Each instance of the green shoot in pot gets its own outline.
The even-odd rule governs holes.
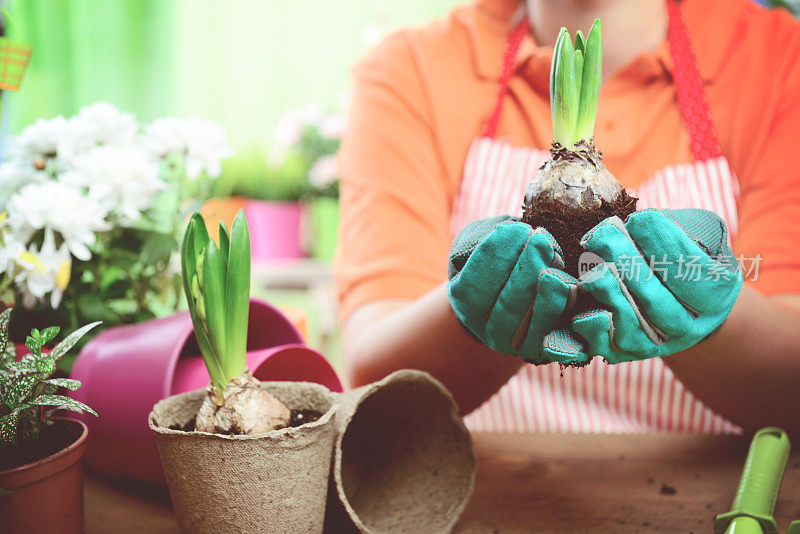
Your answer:
[[[240,210],[233,222],[230,235],[224,223],[220,223],[220,243],[219,248],[209,236],[204,220],[199,213],[195,213],[190,220],[185,233],[181,251],[184,288],[197,340],[213,386],[219,395],[223,392],[231,380],[246,370],[246,350],[249,304],[250,264],[250,250],[249,231],[243,214]]]
[[[600,20],[596,19],[585,40],[581,31],[577,31],[574,48],[570,35],[565,28],[561,28],[555,45],[551,67],[550,88],[551,108],[554,131],[554,141],[563,147],[571,149],[581,141],[588,143],[593,134],[602,73],[602,37]]]
[[[274,397],[259,387],[259,383],[249,372],[246,361],[250,278],[250,237],[246,220],[241,209],[233,221],[230,232],[222,221],[219,230],[219,247],[209,236],[205,222],[199,213],[195,213],[188,223],[181,250],[183,284],[196,337],[211,380],[206,401],[200,409],[195,425],[198,430],[221,433],[248,434],[262,432],[289,425],[289,409]]]

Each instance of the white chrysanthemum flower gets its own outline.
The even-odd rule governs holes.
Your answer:
[[[55,157],[57,153],[58,143],[66,134],[68,122],[62,115],[51,119],[40,119],[23,129],[19,135],[9,140],[9,146],[8,153],[10,158],[25,166],[43,165],[47,159]]]
[[[100,204],[97,200],[86,195],[80,189],[66,183],[54,182],[46,182],[26,185],[10,198],[8,203],[9,225],[14,228],[17,235],[26,236],[22,241],[27,241],[36,230],[50,228],[59,233],[72,254],[77,258],[85,261],[91,259],[91,253],[88,247],[96,242],[95,232],[107,230],[112,226],[105,220],[109,208]]]
[[[172,154],[183,154],[185,158],[185,167],[188,178],[195,180],[203,173],[210,178],[216,178],[221,173],[221,160],[231,155],[232,150],[224,131],[219,124],[197,118],[161,118],[146,127],[142,139],[142,143],[153,155],[162,158]]]
[[[309,171],[308,177],[310,184],[320,189],[323,189],[335,183],[337,179],[336,155],[327,155],[319,158],[314,164]]]
[[[44,172],[38,171],[31,165],[21,163],[15,159],[6,162],[0,165],[0,211],[3,211],[8,199],[22,187],[30,183],[36,183],[48,180],[49,176]]]
[[[69,283],[71,272],[71,256],[65,242],[60,248],[56,248],[54,235],[52,229],[46,228],[41,250],[33,246],[28,250],[24,250],[17,255],[16,260],[18,271],[15,277],[15,282],[22,296],[23,304],[26,308],[30,309],[38,302],[42,301],[49,292],[50,304],[53,309],[58,308],[64,291]]]
[[[99,102],[82,108],[78,114],[68,120],[64,135],[59,139],[57,149],[59,161],[63,167],[69,167],[78,155],[96,146],[109,145],[129,145],[134,144],[138,129],[138,125],[133,115],[119,110],[108,102]]]
[[[88,190],[89,196],[116,216],[122,225],[130,225],[139,220],[142,212],[149,208],[155,195],[167,186],[159,177],[159,163],[146,151],[137,145],[121,146],[110,145],[95,147],[74,157],[71,168],[61,175],[60,182]]]

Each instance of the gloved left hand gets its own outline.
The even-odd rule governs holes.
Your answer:
[[[598,354],[613,363],[670,355],[695,345],[715,331],[731,312],[744,280],[738,262],[729,247],[725,223],[714,213],[701,209],[657,210],[648,209],[632,213],[624,223],[617,217],[606,219],[583,236],[582,244],[585,249],[598,255],[605,261],[580,277],[581,289],[591,294],[600,306],[577,314],[572,319],[572,332],[558,329],[545,337],[544,355],[551,361],[567,362],[586,361]]]

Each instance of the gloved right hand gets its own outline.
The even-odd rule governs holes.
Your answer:
[[[509,215],[475,221],[467,225],[455,238],[449,258],[448,297],[455,314],[469,331],[495,351],[520,356],[530,363],[545,363],[543,356],[543,338],[555,328],[565,309],[572,307],[577,297],[578,280],[563,271],[562,250],[551,234],[542,228],[534,228]]]

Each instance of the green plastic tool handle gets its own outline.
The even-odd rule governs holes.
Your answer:
[[[748,516],[743,515],[734,518],[730,523],[728,527],[725,531],[725,534],[761,534],[764,532],[758,520]]]
[[[737,491],[733,500],[731,511],[716,517],[714,526],[717,534],[728,532],[744,533],[751,532],[778,533],[777,527],[772,514],[790,450],[790,443],[787,435],[781,428],[769,427],[759,430],[753,437]],[[748,517],[758,522],[762,530],[751,530],[753,521],[740,520],[734,525],[730,524],[738,517]]]

